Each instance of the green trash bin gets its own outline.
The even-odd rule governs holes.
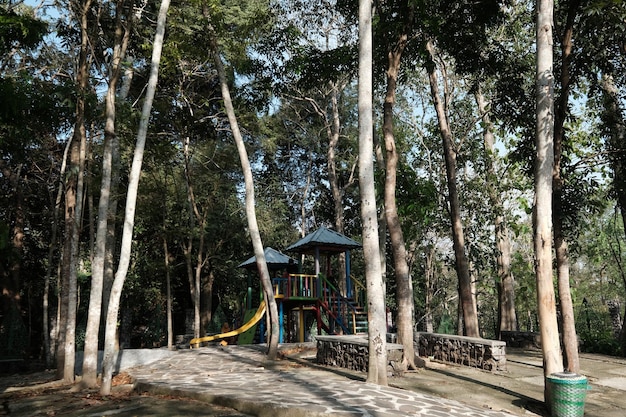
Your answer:
[[[584,414],[584,409],[586,394],[588,389],[587,378],[584,376],[568,372],[550,374],[547,378],[547,383],[550,384],[550,407],[552,417],[582,417]]]

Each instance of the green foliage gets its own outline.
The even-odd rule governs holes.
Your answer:
[[[456,330],[455,321],[450,315],[446,314],[442,316],[436,331],[436,333],[447,334],[456,334]]]
[[[616,356],[620,356],[620,345],[612,327],[611,319],[605,305],[598,309],[598,306],[590,306],[584,303],[580,306],[578,306],[576,315],[577,331],[578,336],[581,340],[580,349],[583,352],[597,353]]]
[[[4,5],[0,3],[0,58],[13,48],[34,48],[41,42],[48,29],[46,23],[32,17],[24,15],[20,15],[14,11],[9,9]]]

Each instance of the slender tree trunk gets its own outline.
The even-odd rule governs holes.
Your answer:
[[[210,39],[209,37],[210,49],[213,56],[220,82],[222,97],[227,114],[232,134],[238,150],[244,176],[246,217],[256,259],[271,325],[267,356],[269,360],[275,360],[278,352],[279,326],[278,311],[271,280],[264,254],[264,250],[257,221],[255,209],[255,197],[252,171],[243,139],[239,127],[232,102],[224,68],[219,49],[217,35],[213,27],[208,9],[205,4],[203,12],[209,24]]]
[[[452,134],[449,125],[444,103],[440,97],[436,68],[436,57],[434,47],[431,41],[427,41],[427,46],[430,56],[430,62],[427,69],[430,83],[431,93],[438,119],[440,131],[442,138],[449,197],[449,203],[453,242],[459,286],[459,296],[462,308],[465,336],[480,337],[477,313],[473,298],[468,260],[465,251],[465,242],[463,226],[461,218],[459,199],[456,182],[456,152],[454,148]]]
[[[552,264],[552,176],[554,160],[554,103],[553,44],[552,30],[553,24],[553,0],[538,0],[538,6],[536,31],[537,41],[536,93],[537,109],[535,178],[534,227],[534,245],[537,288],[537,301],[545,377],[563,370],[563,362],[561,354],[556,313],[556,303],[553,283]],[[549,406],[549,384],[545,384],[544,398]]]
[[[483,124],[483,137],[485,154],[486,176],[486,185],[494,221],[496,253],[498,300],[498,335],[503,331],[517,331],[517,318],[515,304],[514,280],[511,268],[511,247],[508,228],[504,216],[504,208],[496,186],[498,179],[494,165],[496,155],[494,146],[495,142],[493,127],[488,110],[488,105],[479,87],[475,95],[476,100]]]
[[[87,91],[88,79],[88,50],[89,40],[87,30],[88,20],[87,16],[92,0],[88,0],[83,3],[71,3],[74,15],[78,17],[80,26],[81,40],[77,76],[76,120],[70,150],[70,173],[66,182],[65,195],[65,237],[66,241],[64,251],[61,296],[62,300],[61,304],[60,341],[57,369],[58,376],[69,382],[74,382],[75,348],[76,308],[77,298],[77,265],[80,212],[81,208],[80,191],[84,164],[81,159],[86,140],[85,121],[85,95]]]
[[[613,171],[613,189],[616,193],[618,205],[623,224],[626,224],[626,121],[624,117],[624,110],[620,104],[620,95],[612,74],[608,73],[604,73],[602,77],[601,84],[603,95],[604,108],[602,118],[607,127],[609,135],[609,140],[607,144],[611,158],[611,167]],[[626,321],[624,319],[619,339],[622,355],[626,357]],[[626,285],[626,278],[623,283]]]
[[[0,328],[7,338],[8,353],[22,355],[22,343],[27,344],[28,334],[24,334],[24,329],[23,304],[22,265],[24,256],[24,243],[26,220],[24,208],[24,167],[21,163],[16,166],[11,166],[0,159],[0,175],[10,183],[10,198],[13,212],[11,217],[0,221],[8,230],[11,241],[9,247],[13,256],[7,257],[6,262],[8,267],[6,272],[0,265],[0,319]]]
[[[174,346],[173,340],[174,338],[173,332],[172,309],[171,279],[170,274],[170,255],[166,237],[164,235],[163,239],[164,261],[166,280],[166,293],[167,335],[167,346],[169,350],[173,350]]]
[[[187,243],[183,248],[183,252],[185,257],[186,270],[192,303],[194,307],[194,323],[193,328],[194,334],[194,338],[200,338],[199,313],[199,298],[198,290],[195,283],[195,277],[192,262],[193,236],[190,234],[188,238]]]
[[[6,275],[0,266],[0,315],[8,317],[9,311],[12,311],[11,317],[21,318],[21,292],[22,286],[21,279],[25,220],[24,206],[24,197],[22,189],[23,165],[11,166],[0,159],[0,175],[8,180],[10,186],[10,190],[13,213],[12,219],[7,219],[2,222],[10,229],[9,233],[11,241],[11,248],[15,255],[8,259],[8,269]]]
[[[140,120],[135,149],[128,185],[122,242],[120,250],[120,260],[111,291],[110,299],[108,307],[105,334],[105,344],[103,360],[103,369],[102,384],[100,392],[103,395],[109,395],[111,390],[111,383],[114,365],[118,315],[122,290],[128,271],[130,260],[136,203],[139,182],[150,115],[158,80],[158,72],[162,49],[170,0],[162,0],[159,11],[151,61],[151,68]]]
[[[425,267],[426,284],[424,313],[425,317],[425,330],[430,333],[434,332],[433,316],[432,311],[432,301],[434,297],[434,288],[435,266],[435,257],[436,251],[434,245],[428,245],[425,255],[426,258]]]
[[[213,287],[215,280],[215,273],[209,261],[209,271],[201,283],[201,292],[202,290],[201,299],[202,297],[201,306],[201,323],[202,329],[206,329],[208,325],[212,320],[213,300]]]
[[[66,144],[59,172],[59,183],[56,198],[54,202],[53,219],[51,227],[51,236],[48,249],[46,275],[44,282],[43,301],[43,324],[45,359],[47,368],[51,368],[53,364],[53,360],[56,355],[55,345],[57,341],[57,337],[52,337],[53,333],[50,327],[50,313],[49,309],[50,293],[50,284],[52,277],[54,266],[57,262],[55,260],[55,253],[58,243],[58,235],[60,212],[61,204],[63,196],[63,179],[65,176],[67,162],[71,141]],[[59,326],[53,326],[55,329]]]
[[[98,364],[99,334],[102,312],[102,302],[104,282],[106,250],[108,233],[108,217],[111,201],[111,182],[113,166],[113,149],[117,140],[115,131],[116,103],[116,90],[121,74],[121,63],[124,57],[129,38],[129,31],[123,29],[121,17],[124,0],[118,0],[116,7],[116,20],[115,43],[109,77],[109,83],[105,99],[105,127],[102,169],[102,180],[99,199],[95,249],[92,265],[92,277],[89,302],[89,310],[86,329],[84,357],[82,371],[82,386],[93,387],[97,386]]]
[[[12,248],[15,255],[11,259],[9,267],[10,279],[10,284],[8,288],[9,299],[7,304],[17,313],[14,317],[22,319],[21,306],[22,302],[21,298],[22,282],[22,262],[24,251],[25,224],[24,197],[22,179],[23,166],[20,164],[12,171],[7,169],[9,179],[12,189],[12,198],[14,213],[11,232]],[[7,288],[2,288],[2,296],[5,297],[5,292]]]
[[[199,237],[195,268],[193,270],[193,278],[190,282],[191,293],[194,306],[194,337],[196,338],[204,336],[204,329],[207,328],[203,325],[202,314],[202,296],[203,292],[202,277],[202,271],[206,263],[205,248],[205,232],[207,219],[207,210],[201,211],[195,197],[190,164],[191,158],[189,148],[190,142],[188,136],[184,143],[185,169],[185,174],[190,212],[190,224],[192,228],[197,225]],[[191,268],[190,262],[193,238],[190,235],[186,254],[189,260],[188,268],[190,274]]]
[[[570,289],[570,275],[568,243],[564,231],[562,205],[564,180],[562,176],[561,166],[563,150],[563,145],[566,140],[564,126],[568,108],[569,97],[572,81],[570,69],[572,54],[574,26],[580,3],[576,0],[568,3],[568,16],[561,41],[562,61],[560,79],[561,88],[556,104],[554,123],[554,164],[552,172],[553,178],[552,208],[554,245],[556,257],[558,283],[559,307],[561,312],[564,358],[566,369],[577,374],[580,370],[578,351],[578,342],[576,332],[573,306]]]
[[[397,319],[397,330],[399,342],[403,345],[404,365],[415,369],[413,337],[414,305],[413,287],[408,264],[406,248],[397,208],[396,197],[397,169],[399,157],[395,142],[393,116],[397,84],[397,80],[401,62],[401,57],[409,37],[404,33],[388,53],[387,86],[383,112],[383,133],[385,142],[386,158],[384,199],[384,211],[393,253],[397,303],[398,310]]]
[[[332,123],[326,123],[329,142],[327,154],[327,165],[329,182],[333,199],[333,203],[335,222],[335,229],[338,233],[345,234],[345,220],[343,200],[344,190],[340,185],[339,177],[337,173],[336,160],[336,149],[338,145],[340,136],[340,123],[338,103],[337,97],[338,93],[338,88],[337,83],[333,83],[331,87],[331,101]],[[340,292],[343,296],[347,296],[348,290],[347,286],[346,265],[345,253],[341,253],[339,257],[339,273],[338,280]]]
[[[377,209],[374,184],[373,109],[372,80],[373,47],[372,38],[372,4],[370,0],[359,0],[359,66],[358,89],[359,137],[359,181],[361,200],[361,214],[363,233],[363,248],[365,263],[365,274],[367,283],[369,355],[367,382],[383,385],[387,384],[386,313],[384,295],[384,288],[380,264],[380,256]]]

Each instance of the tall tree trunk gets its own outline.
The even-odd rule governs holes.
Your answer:
[[[552,37],[553,17],[553,0],[539,0],[537,4],[537,22],[536,27],[537,49],[536,76],[536,150],[535,173],[535,197],[533,214],[535,265],[537,288],[537,302],[544,367],[544,376],[564,370],[560,347],[552,269],[552,176],[554,160],[554,89]],[[549,384],[546,383],[544,393],[545,401],[549,406]]]
[[[620,212],[623,224],[626,224],[626,122],[624,114],[624,109],[621,107],[619,91],[611,73],[604,73],[602,77],[601,84],[603,95],[604,108],[602,118],[605,124],[609,137],[607,145],[611,159],[611,167],[613,171],[613,182],[612,186],[617,198],[617,202]],[[620,343],[622,355],[626,357],[626,320],[624,320],[620,334]],[[623,283],[626,285],[626,278]]]
[[[412,280],[410,274],[405,243],[397,208],[396,197],[397,167],[399,158],[394,135],[393,111],[395,103],[398,76],[400,68],[402,55],[409,36],[403,33],[388,52],[387,83],[383,112],[383,132],[385,144],[385,156],[386,157],[384,199],[384,210],[387,228],[389,232],[393,255],[398,313],[397,314],[397,330],[399,342],[403,345],[404,365],[415,369],[413,337],[414,307],[414,298]],[[412,7],[409,14],[413,14]],[[405,17],[411,21],[412,17]]]
[[[122,289],[126,278],[130,262],[134,221],[138,188],[148,127],[152,105],[158,81],[158,73],[166,25],[166,21],[170,0],[162,0],[158,14],[156,34],[154,40],[150,72],[138,130],[136,144],[129,179],[127,194],[119,264],[111,290],[106,320],[102,383],[100,393],[104,395],[109,395],[111,390],[111,383],[114,365],[117,325]]]
[[[373,111],[372,74],[373,55],[372,28],[372,2],[368,0],[359,0],[359,62],[358,85],[359,141],[359,181],[361,201],[361,214],[363,233],[363,248],[365,263],[365,274],[367,283],[369,355],[367,382],[383,385],[387,385],[386,313],[383,282],[381,270],[377,210],[374,183]]]
[[[215,280],[215,272],[209,261],[209,271],[201,283],[201,300],[201,323],[202,329],[206,329],[208,325],[212,320],[213,302],[213,287]]]
[[[196,263],[195,268],[192,268],[191,261],[193,242],[193,233],[190,233],[185,254],[187,260],[187,264],[191,295],[194,308],[194,338],[198,338],[204,335],[203,328],[201,324],[201,279],[202,269],[204,265],[204,248],[205,236],[204,232],[206,224],[206,211],[201,213],[195,198],[194,188],[192,182],[192,177],[190,163],[191,158],[189,149],[190,141],[188,136],[183,143],[185,162],[185,174],[190,214],[190,228],[197,227],[199,232],[199,242],[196,257]]]
[[[446,168],[450,216],[452,227],[453,244],[456,263],[456,268],[459,284],[459,296],[462,308],[465,335],[473,337],[480,337],[479,324],[471,287],[471,282],[468,259],[465,250],[464,232],[461,217],[459,199],[456,182],[456,152],[454,148],[452,134],[449,125],[444,102],[440,97],[436,65],[436,55],[432,41],[428,41],[426,46],[430,56],[430,61],[427,67],[432,97],[436,112],[443,144],[443,150]]]
[[[58,243],[58,234],[60,213],[60,209],[63,196],[63,183],[61,179],[58,186],[57,193],[54,203],[53,218],[51,228],[51,236],[48,249],[47,260],[46,275],[44,280],[43,301],[43,314],[44,352],[46,366],[51,369],[56,352],[55,345],[57,340],[50,328],[50,312],[49,308],[50,294],[50,285],[54,268],[57,263],[55,260],[55,253]],[[71,142],[68,142],[65,148],[59,174],[60,179],[65,178],[67,155],[68,155]],[[53,326],[55,329],[59,326]]]
[[[170,254],[167,242],[167,239],[164,234],[163,239],[164,263],[166,279],[166,297],[167,331],[167,346],[170,351],[174,348],[173,338],[174,339],[173,331],[172,310],[172,302],[170,268]]]
[[[0,328],[7,338],[8,343],[7,347],[10,354],[23,355],[23,344],[27,344],[30,339],[24,331],[23,307],[22,292],[22,269],[24,250],[24,243],[26,220],[24,205],[23,178],[24,173],[23,164],[11,166],[0,159],[0,175],[8,180],[10,187],[9,193],[13,212],[11,218],[0,220],[3,230],[8,232],[11,242],[8,246],[11,254],[7,257],[8,271],[4,271],[0,265],[0,318]]]
[[[191,233],[190,233],[187,239],[187,243],[184,245],[181,243],[182,248],[185,259],[186,271],[191,298],[194,309],[194,313],[193,330],[194,338],[200,337],[199,320],[199,298],[198,289],[196,288],[194,271],[192,263],[193,237]]]
[[[562,205],[564,180],[561,166],[563,150],[563,145],[566,140],[564,126],[568,109],[569,95],[573,81],[570,72],[572,54],[574,26],[579,6],[578,0],[574,0],[568,3],[568,13],[561,44],[562,60],[560,78],[560,90],[556,105],[554,121],[554,164],[552,172],[553,180],[552,206],[553,235],[556,258],[558,285],[559,306],[561,313],[563,340],[564,360],[566,369],[577,374],[580,370],[578,347],[573,306],[570,288],[570,275],[568,243],[564,231]]]
[[[435,245],[429,244],[427,247],[425,255],[425,270],[426,282],[424,314],[425,326],[425,330],[430,333],[434,332],[433,316],[432,311],[432,301],[434,297],[434,288],[435,266],[435,258],[436,252]]]
[[[344,190],[340,185],[339,175],[337,174],[336,153],[336,149],[338,145],[340,136],[340,123],[338,103],[337,97],[338,93],[338,86],[336,82],[331,85],[331,100],[332,122],[326,123],[329,142],[327,154],[327,163],[328,177],[332,195],[335,221],[335,229],[338,233],[345,234],[345,226],[344,203],[343,200]],[[346,270],[346,260],[345,253],[341,253],[339,257],[339,273],[338,280],[340,292],[343,296],[347,296],[348,292]]]
[[[97,383],[99,336],[102,308],[107,238],[108,232],[108,217],[111,201],[111,183],[113,164],[113,149],[117,140],[115,131],[116,103],[116,90],[121,74],[121,65],[128,43],[130,31],[123,28],[122,23],[122,9],[124,5],[124,0],[118,0],[116,6],[116,19],[115,42],[109,77],[109,83],[105,99],[105,115],[104,144],[102,168],[102,179],[99,198],[95,250],[92,265],[92,276],[89,303],[89,310],[86,329],[84,354],[81,385],[88,387],[95,387]]]
[[[3,219],[2,224],[9,228],[8,233],[12,242],[10,246],[12,253],[8,260],[8,275],[3,273],[2,267],[0,267],[0,315],[8,317],[9,311],[12,311],[11,317],[21,318],[21,297],[22,281],[21,277],[22,267],[24,232],[25,225],[24,196],[22,189],[23,164],[19,164],[14,167],[0,160],[0,175],[7,179],[10,185],[10,190],[13,213],[12,219]]]
[[[279,328],[278,311],[271,280],[264,254],[264,250],[256,217],[254,186],[252,171],[243,139],[241,134],[231,98],[225,71],[219,50],[217,35],[211,21],[211,17],[206,4],[203,9],[204,16],[208,20],[210,36],[209,38],[210,50],[213,56],[220,82],[222,97],[227,114],[232,134],[238,150],[244,176],[246,217],[256,259],[271,325],[267,355],[269,360],[275,360],[278,352]]]
[[[84,166],[84,155],[86,143],[85,112],[85,104],[88,82],[88,53],[89,39],[87,30],[89,9],[91,4],[91,0],[87,0],[83,2],[71,2],[72,12],[79,19],[81,38],[78,67],[76,79],[77,88],[76,109],[76,119],[70,152],[69,174],[65,191],[65,237],[66,241],[64,251],[61,295],[62,299],[61,321],[59,325],[61,329],[58,353],[57,370],[58,376],[69,382],[74,382],[75,348],[76,312],[77,298],[77,260],[79,245],[79,227],[81,206],[82,170]]]
[[[493,217],[495,233],[498,299],[498,335],[503,331],[514,331],[518,329],[515,303],[514,278],[511,269],[511,247],[508,228],[505,221],[503,205],[496,185],[498,180],[494,165],[496,159],[495,142],[492,123],[489,115],[487,102],[479,87],[474,96],[475,97],[483,124],[483,138],[485,154],[486,176],[486,186]]]

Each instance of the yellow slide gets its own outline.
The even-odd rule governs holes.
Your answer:
[[[203,342],[208,342],[212,341],[226,338],[238,335],[245,332],[255,325],[262,318],[265,313],[266,308],[265,301],[262,301],[253,317],[250,320],[240,327],[236,329],[229,332],[214,335],[205,337],[195,338],[190,341],[190,345],[193,346]]]

